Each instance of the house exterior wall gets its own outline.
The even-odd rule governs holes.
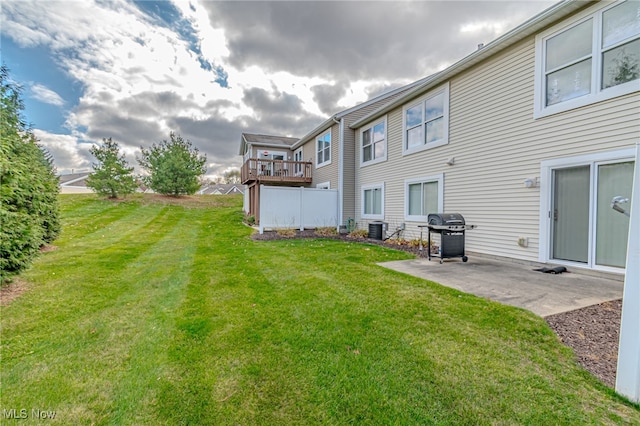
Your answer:
[[[327,130],[320,132],[311,140],[304,144],[305,154],[310,151],[313,163],[313,174],[312,187],[314,187],[318,184],[330,182],[330,189],[338,189],[339,163],[339,148],[340,128],[339,124],[335,123],[330,127],[331,135],[331,160],[330,164],[324,165],[317,167],[316,137],[325,134]]]
[[[384,219],[392,230],[401,223],[406,222],[405,239],[417,238],[419,234],[418,223],[405,221],[405,179],[444,174],[444,211],[462,213],[468,223],[479,227],[466,233],[466,249],[470,251],[537,262],[539,254],[541,187],[526,188],[523,183],[526,178],[540,177],[542,161],[552,159],[633,147],[640,137],[640,96],[637,92],[534,120],[535,37],[531,36],[502,52],[491,57],[450,80],[449,113],[449,141],[446,145],[403,156],[403,108],[398,107],[387,114],[387,161],[364,167],[359,166],[360,149],[356,148],[356,215],[358,227],[366,229],[369,220],[362,220],[362,186],[384,182]],[[517,245],[520,236],[528,239],[528,247]],[[360,146],[359,131],[356,131],[356,145]],[[446,161],[453,157],[456,162],[450,166]]]
[[[392,95],[384,97],[378,101],[359,107],[354,111],[350,112],[343,117],[344,121],[342,139],[343,147],[340,146],[340,133],[341,127],[339,123],[331,124],[331,151],[332,159],[331,164],[320,167],[316,167],[316,137],[308,141],[302,146],[304,160],[314,163],[312,187],[329,181],[331,189],[339,189],[340,166],[338,161],[343,161],[342,210],[343,226],[349,218],[356,218],[355,194],[356,156],[356,149],[355,131],[348,126],[401,95],[405,91],[401,91]],[[326,129],[314,136],[319,136],[325,133]]]
[[[258,159],[263,158],[261,154],[265,151],[274,152],[282,152],[287,154],[289,160],[293,160],[293,153],[288,146],[284,146],[280,147],[266,146],[262,146],[254,144],[251,144],[251,151],[250,149],[251,154],[249,158],[253,158]]]
[[[344,116],[345,125],[344,138],[344,168],[343,177],[344,181],[343,202],[343,220],[345,221],[350,218],[357,219],[359,211],[359,204],[356,204],[357,195],[356,186],[356,177],[359,167],[359,154],[357,153],[360,149],[359,140],[354,130],[348,126],[365,116],[373,112],[385,104],[392,101],[405,92],[401,92],[372,103]]]
[[[355,219],[356,215],[355,206],[355,143],[355,132],[347,126],[355,120],[350,117],[345,117],[343,141],[344,145],[342,149],[344,165],[343,172],[343,198],[342,207],[343,225],[347,224],[348,219]]]

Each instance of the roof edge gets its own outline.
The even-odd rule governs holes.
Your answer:
[[[563,18],[581,8],[591,5],[595,1],[573,0],[564,0],[553,5],[489,43],[480,49],[473,52],[441,71],[433,75],[433,78],[428,80],[401,96],[351,124],[350,128],[355,129],[403,104],[407,101],[448,80],[479,62],[496,54],[538,31],[539,27],[544,26]]]
[[[347,109],[332,115],[311,131],[305,135],[291,147],[295,149],[312,139],[312,138],[325,129],[333,125],[332,123],[355,111],[366,107],[387,97],[389,97],[417,85],[424,83],[424,81],[432,77],[433,76],[428,76],[392,90],[381,94],[362,103],[357,104]]]

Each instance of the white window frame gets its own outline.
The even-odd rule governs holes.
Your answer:
[[[364,219],[369,219],[380,220],[384,219],[385,205],[385,186],[384,181],[383,183],[379,183],[361,186],[361,217]],[[365,214],[365,191],[372,190],[381,189],[381,214]]]
[[[593,220],[595,216],[595,200],[590,200],[589,247],[589,258],[587,263],[564,261],[551,258],[551,241],[552,225],[551,212],[553,192],[552,184],[553,180],[552,176],[555,169],[587,165],[591,166],[591,185],[597,184],[595,165],[608,162],[615,163],[635,160],[635,148],[618,150],[547,160],[541,162],[540,175],[539,252],[539,261],[545,263],[550,262],[583,268],[619,273],[625,269],[604,266],[595,264],[594,244],[595,224]]]
[[[303,162],[303,155],[304,157],[303,147],[301,147],[294,151],[294,153],[293,157],[295,162]],[[304,165],[295,163],[294,166],[294,175],[297,176],[301,176],[305,173],[303,169]]]
[[[387,116],[385,115],[382,119],[368,124],[362,127],[360,131],[360,165],[361,167],[383,162],[387,160],[388,145]],[[384,138],[383,142],[384,146],[384,153],[381,157],[375,158],[375,157],[370,160],[366,161],[364,159],[364,138],[363,136],[366,131],[371,130],[372,134],[371,139],[372,152],[372,156],[375,156],[375,152],[373,140],[373,128],[379,124],[383,124],[384,128]]]
[[[322,167],[331,164],[332,160],[332,132],[330,128],[328,130],[319,135],[315,138],[315,142],[316,164],[316,168]],[[326,160],[323,155],[323,161],[321,162],[319,161],[320,159],[318,147],[318,141],[324,138],[328,133],[329,137],[329,158],[330,159]],[[324,153],[324,147],[323,150]]]
[[[324,182],[316,184],[316,189],[330,189],[330,181],[325,181],[327,182]]]
[[[602,49],[602,17],[604,12],[622,3],[622,0],[614,3],[610,3],[603,7],[599,4],[595,7],[590,8],[536,36],[536,51],[534,97],[534,119],[570,110],[634,92],[640,91],[640,80],[635,80],[601,90],[602,71],[602,52],[611,48]],[[589,94],[551,105],[546,107],[546,76],[545,71],[546,41],[557,35],[574,27],[591,19],[593,25],[592,38],[591,90]],[[627,39],[623,44],[633,39]]]
[[[403,107],[402,123],[403,129],[402,143],[403,155],[407,155],[449,144],[449,82],[446,82],[445,84]],[[443,120],[444,126],[442,139],[428,144],[424,142],[426,135],[425,115],[426,109],[424,105],[426,101],[440,94],[444,94],[443,111]],[[423,139],[422,144],[415,147],[408,147],[406,117],[407,111],[412,108],[422,103],[422,135]]]
[[[423,222],[427,222],[428,212],[424,212],[424,215],[409,215],[409,186],[413,184],[424,183],[431,183],[436,182],[438,185],[438,200],[437,211],[431,212],[434,213],[444,212],[444,173],[438,174],[429,176],[406,179],[404,182],[404,189],[405,193],[404,197],[405,201],[404,212],[405,221]]]

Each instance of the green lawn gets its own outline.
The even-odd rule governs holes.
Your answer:
[[[33,421],[32,409],[57,412],[54,420],[41,421],[47,424],[249,425],[294,424],[504,424],[640,424],[640,409],[620,398],[575,364],[572,352],[561,344],[542,319],[522,310],[504,306],[377,266],[376,262],[409,258],[408,254],[375,246],[331,240],[286,240],[261,243],[250,239],[251,230],[241,224],[240,197],[209,196],[176,205],[146,196],[116,203],[89,196],[62,196],[63,230],[54,250],[43,254],[22,278],[30,289],[2,310],[0,424],[10,424],[7,418],[23,409]]]

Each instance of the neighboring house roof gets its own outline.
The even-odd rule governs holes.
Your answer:
[[[239,155],[244,155],[246,144],[251,144],[279,148],[290,148],[300,139],[291,137],[269,135],[242,133],[241,138],[241,142]]]
[[[60,186],[86,186],[86,178],[89,176],[90,172],[84,172],[80,173],[74,173],[63,175],[59,175],[59,182]]]
[[[90,193],[94,192],[92,189],[86,186],[86,180],[92,172],[81,172],[79,173],[74,173],[58,176],[59,180],[60,192],[64,194],[67,193]],[[137,185],[136,192],[151,193],[154,192],[145,186],[141,179],[136,178],[135,181]]]
[[[405,103],[410,100],[447,81],[456,75],[472,67],[482,61],[502,51],[516,43],[536,33],[555,22],[592,3],[579,0],[566,0],[552,6],[529,20],[482,47],[440,72],[430,77],[412,89],[376,110],[351,124],[350,128],[355,129]]]
[[[59,183],[60,193],[64,194],[81,193],[90,193],[94,191],[86,186],[86,180],[90,173],[91,172],[82,172],[80,173],[74,173],[63,175],[58,175]]]
[[[244,189],[243,185],[239,184],[212,184],[203,186],[198,192],[198,194],[205,195],[238,194],[244,194]]]
[[[421,85],[433,78],[435,76],[429,76],[409,84],[381,94],[355,106],[339,112],[331,116],[296,142],[291,148],[295,149],[312,139],[320,133],[330,127],[339,120],[349,114],[357,111],[379,101],[399,95],[419,85]]]

